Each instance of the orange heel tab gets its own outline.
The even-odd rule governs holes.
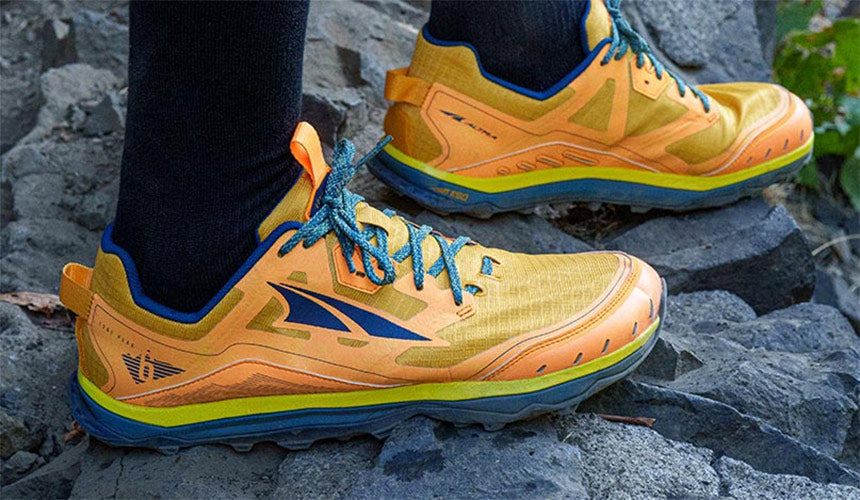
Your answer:
[[[94,294],[90,289],[93,270],[92,269],[77,263],[69,263],[64,266],[61,279],[59,296],[62,303],[79,317],[87,320]]]
[[[315,129],[308,122],[300,122],[297,126],[290,144],[291,151],[296,160],[304,167],[311,179],[314,191],[319,187],[326,175],[330,169],[326,163],[323,154],[320,139]]]
[[[406,103],[421,107],[427,94],[428,94],[431,84],[425,80],[407,75],[408,68],[399,68],[387,72],[384,96],[387,100]]]

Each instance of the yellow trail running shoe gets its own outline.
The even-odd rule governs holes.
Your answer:
[[[197,313],[180,313],[152,301],[144,294],[129,255],[111,240],[111,228],[106,231],[93,269],[69,263],[63,271],[60,295],[64,304],[78,315],[76,326],[80,365],[69,386],[73,417],[93,436],[112,445],[153,447],[164,450],[201,443],[221,442],[245,450],[258,441],[273,441],[290,448],[306,447],[316,440],[365,433],[381,436],[402,420],[418,413],[458,423],[479,423],[492,427],[536,413],[572,405],[633,370],[655,343],[664,305],[663,286],[656,272],[644,262],[619,252],[529,256],[484,247],[465,237],[447,238],[425,226],[414,225],[392,213],[377,211],[344,188],[356,170],[369,156],[352,165],[354,148],[347,140],[337,144],[331,170],[324,161],[316,132],[304,122],[296,129],[291,149],[306,171],[259,228],[259,247],[210,303]]]
[[[738,83],[691,86],[659,64],[644,41],[621,16],[619,0],[592,0],[581,27],[588,57],[556,86],[539,93],[515,86],[485,73],[472,46],[434,40],[425,29],[418,37],[411,66],[389,72],[385,96],[394,102],[385,119],[385,130],[395,138],[370,165],[371,171],[386,183],[428,207],[441,212],[464,212],[480,216],[556,201],[597,201],[673,209],[690,209],[724,204],[755,192],[794,173],[810,158],[813,141],[811,116],[803,101],[780,86],[764,83]]]

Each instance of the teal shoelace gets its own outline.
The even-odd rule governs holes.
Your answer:
[[[389,256],[388,235],[383,228],[368,224],[362,230],[357,223],[355,206],[364,199],[346,188],[358,168],[378,153],[391,140],[390,136],[380,141],[371,151],[357,162],[352,164],[356,149],[349,140],[341,139],[335,146],[331,166],[319,207],[312,217],[279,249],[279,256],[285,255],[301,242],[306,249],[332,231],[337,236],[350,273],[356,272],[353,255],[357,246],[368,280],[377,285],[386,285],[394,282],[396,278],[396,262],[401,262],[411,256],[415,287],[419,290],[423,289],[425,273],[435,277],[447,270],[454,300],[457,306],[462,305],[464,287],[462,286],[455,258],[458,252],[472,240],[464,236],[459,236],[451,242],[427,225],[416,226],[403,220],[409,234],[407,244]],[[433,236],[442,252],[440,256],[425,272],[422,246],[427,236]],[[466,285],[465,291],[475,294],[478,289],[472,285]],[[390,218],[396,215],[394,211],[384,210],[384,214]],[[383,275],[378,275],[374,261],[378,264]]]
[[[657,78],[661,79],[664,72],[676,81],[680,96],[685,96],[687,88],[700,99],[706,112],[710,112],[710,105],[708,97],[694,86],[686,84],[682,78],[665,68],[663,64],[658,61],[652,52],[648,44],[630,25],[624,18],[621,11],[622,0],[606,0],[606,6],[612,20],[612,36],[609,50],[601,61],[602,65],[608,64],[613,56],[618,61],[624,56],[629,48],[636,56],[636,62],[638,69],[643,66],[647,57],[654,67]]]

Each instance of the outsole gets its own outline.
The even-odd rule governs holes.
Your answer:
[[[540,204],[570,202],[601,202],[638,207],[684,211],[721,206],[757,194],[770,185],[791,178],[812,156],[812,148],[803,156],[778,168],[737,183],[709,190],[699,191],[654,186],[632,182],[594,178],[569,180],[495,193],[487,193],[471,189],[433,177],[415,168],[405,164],[384,150],[367,164],[370,172],[402,195],[410,197],[422,206],[440,214],[461,213],[480,218],[487,218],[497,213],[521,210]],[[452,196],[444,193],[457,193]]]
[[[481,425],[488,431],[498,430],[508,423],[529,418],[543,413],[575,406],[598,391],[630,374],[649,354],[656,342],[665,317],[666,289],[664,281],[659,317],[660,323],[647,342],[617,363],[594,373],[534,392],[457,401],[417,401],[358,407],[326,409],[311,408],[286,412],[220,419],[174,427],[162,427],[134,421],[109,411],[98,404],[81,388],[76,374],[70,378],[69,399],[73,417],[91,436],[112,446],[150,448],[165,453],[173,453],[184,447],[202,444],[225,444],[239,451],[248,451],[258,442],[272,442],[288,450],[306,449],[317,441],[328,439],[347,439],[361,435],[370,435],[380,439],[386,437],[396,425],[414,416],[421,415],[460,425]]]

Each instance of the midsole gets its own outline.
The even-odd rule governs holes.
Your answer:
[[[559,182],[582,179],[598,179],[619,181],[689,191],[707,191],[738,183],[773,171],[801,158],[809,152],[814,144],[811,136],[804,145],[786,154],[755,166],[728,174],[712,176],[697,176],[632,170],[623,168],[594,166],[582,167],[560,167],[493,178],[481,178],[465,176],[444,171],[410,157],[389,144],[384,148],[385,152],[402,164],[441,181],[485,193],[498,193]]]
[[[542,376],[527,379],[510,381],[469,381],[423,384],[383,389],[328,393],[250,397],[171,407],[149,407],[129,404],[115,399],[100,390],[79,371],[78,381],[83,391],[95,402],[110,412],[138,422],[164,427],[173,427],[220,419],[314,408],[344,408],[428,400],[445,401],[456,401],[528,393],[537,391],[588,375],[616,364],[634,353],[654,335],[661,321],[659,317],[640,336],[616,351],[587,363]]]

